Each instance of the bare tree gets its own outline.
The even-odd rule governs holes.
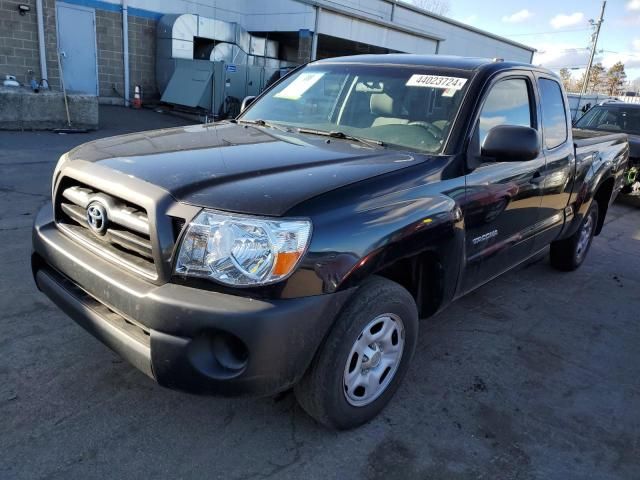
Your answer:
[[[591,93],[600,93],[607,94],[605,80],[607,71],[601,63],[597,63],[592,66],[590,73],[587,87],[587,91]],[[583,85],[586,72],[580,78],[579,85]]]
[[[562,82],[564,87],[567,92],[571,92],[573,88],[574,84],[571,71],[567,68],[562,68],[559,72]]]
[[[627,75],[626,74],[624,65],[622,62],[618,62],[609,69],[607,73],[605,82],[607,90],[609,95],[617,95],[621,93],[626,82]]]
[[[441,16],[446,16],[450,12],[451,6],[449,0],[403,0],[407,3],[413,4],[415,6],[422,9]]]

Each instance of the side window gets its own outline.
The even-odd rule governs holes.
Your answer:
[[[480,115],[479,126],[479,145],[482,145],[489,130],[494,127],[500,125],[509,125],[532,126],[531,105],[528,86],[526,79],[507,79],[496,84],[489,93],[484,104]]]
[[[539,79],[541,101],[542,121],[545,143],[545,147],[549,149],[557,147],[566,141],[568,137],[568,133],[566,111],[561,88],[557,82],[549,79]]]

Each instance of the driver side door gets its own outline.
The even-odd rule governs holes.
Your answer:
[[[539,220],[542,175],[545,165],[545,158],[542,152],[532,160],[521,161],[517,158],[499,162],[481,156],[481,147],[490,129],[499,125],[514,125],[531,127],[539,131],[539,115],[537,107],[534,78],[528,71],[521,74],[499,77],[492,82],[477,115],[467,154],[467,166],[469,171],[465,177],[465,194],[462,207],[465,224],[465,270],[462,282],[463,292],[467,292],[499,275],[527,258],[533,254],[535,225]]]

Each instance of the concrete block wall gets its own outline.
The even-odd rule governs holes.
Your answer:
[[[1,81],[7,74],[14,75],[22,83],[28,83],[27,70],[33,70],[37,78],[41,78],[38,53],[38,39],[34,0],[0,0],[0,69]],[[18,4],[30,5],[31,11],[23,16],[18,13]]]
[[[111,97],[116,97],[116,102],[121,104],[121,100],[117,100],[118,94],[124,96],[124,72],[122,26],[122,17],[120,13],[109,11],[96,9],[96,24],[98,75],[99,96],[105,99]]]
[[[142,86],[143,100],[152,100],[159,99],[159,93],[157,89],[155,77],[156,37],[157,21],[154,19],[130,15],[128,19],[129,41],[129,48],[130,82],[131,87],[130,98],[133,98],[133,89],[136,84]]]
[[[96,9],[96,29],[98,52],[98,65],[99,95],[104,103],[112,99],[114,103],[120,102],[124,93],[124,72],[122,18],[122,13]],[[137,16],[129,14],[128,19],[129,53],[130,96],[132,100],[135,85],[141,85],[144,99],[149,100],[158,99],[158,94],[155,79],[155,66],[156,20]]]
[[[36,9],[35,0],[0,0],[0,75],[3,80],[6,74],[15,75],[18,81],[26,84],[29,80],[27,72],[33,70],[37,81],[43,77],[40,69]],[[60,86],[56,55],[57,47],[55,8],[55,0],[43,0],[46,58],[48,79],[50,86],[56,89]],[[18,4],[27,4],[31,10],[23,16],[18,13]]]
[[[36,8],[35,0],[0,0],[0,84],[6,74],[15,75],[21,83],[28,83],[27,70],[33,70],[37,80],[43,77],[40,71]],[[122,25],[122,13],[112,6],[107,9],[99,7],[107,3],[97,2],[95,7],[99,95],[101,102],[121,104],[124,93],[124,71]],[[142,86],[144,100],[158,99],[158,95],[155,79],[155,55],[156,19],[139,16],[130,13],[128,17],[130,85],[130,98],[133,98],[133,86],[137,84]],[[53,91],[61,88],[56,55],[57,51],[56,0],[43,0],[46,58],[49,84]],[[30,5],[31,11],[22,16],[18,12],[18,4]]]
[[[57,57],[57,32],[55,6],[55,0],[44,0],[44,15],[45,45],[48,80],[50,88],[54,90],[60,90],[61,86]],[[37,23],[35,12],[33,9],[33,21]]]

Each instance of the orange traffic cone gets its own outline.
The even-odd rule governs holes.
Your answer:
[[[132,104],[133,108],[139,109],[142,105],[141,96],[141,89],[139,85],[134,86],[134,98]]]

